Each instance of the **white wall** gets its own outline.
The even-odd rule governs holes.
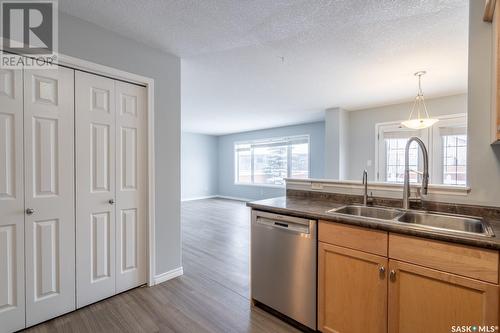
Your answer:
[[[325,177],[332,179],[348,179],[348,157],[349,153],[348,149],[349,133],[349,116],[348,112],[340,108],[333,108],[325,111],[325,154],[324,158],[325,168]]]
[[[214,136],[194,133],[182,132],[181,145],[181,196],[182,200],[187,200],[201,198],[209,196],[213,196],[218,194],[218,137]]]
[[[369,180],[375,180],[375,126],[377,123],[407,120],[413,102],[366,109],[348,112],[349,122],[349,128],[348,132],[349,138],[349,147],[347,155],[348,161],[348,168],[347,179],[354,180],[361,179],[363,169],[367,169]],[[467,113],[467,94],[456,95],[425,100],[427,107],[432,116],[437,116],[462,113]],[[373,163],[368,167],[368,159]]]
[[[483,22],[484,1],[470,0],[469,47],[469,87],[468,110],[469,120],[468,127],[469,141],[468,145],[469,183],[472,190],[470,194],[464,201],[471,203],[500,206],[500,146],[490,146],[490,132],[491,124],[490,120],[491,104],[491,88],[493,71],[492,66],[492,24]]]
[[[163,273],[181,266],[180,204],[180,58],[164,53],[80,19],[61,12],[59,16],[59,51],[64,54],[152,78],[155,80],[155,120],[156,196],[156,274]]]

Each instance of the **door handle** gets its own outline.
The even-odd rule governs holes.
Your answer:
[[[35,212],[35,210],[31,208],[27,208],[25,212],[26,212],[27,215],[33,215]]]
[[[114,205],[115,204],[115,200],[113,199],[111,199],[107,202],[111,205]]]
[[[389,274],[391,281],[395,281],[396,279],[396,272],[395,270],[391,270],[390,272],[390,276]]]
[[[380,266],[379,269],[379,273],[381,277],[385,276],[385,272],[386,270],[384,266]]]

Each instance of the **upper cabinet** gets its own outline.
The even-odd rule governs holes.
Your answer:
[[[493,73],[492,80],[492,114],[491,121],[492,143],[500,144],[500,40],[500,0],[487,0],[486,3],[484,16],[484,20],[493,24],[492,35],[493,56],[492,73]]]

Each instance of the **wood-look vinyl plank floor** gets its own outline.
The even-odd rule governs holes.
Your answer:
[[[298,331],[287,324],[260,309],[251,306],[249,298],[249,253],[250,231],[250,212],[243,202],[220,199],[208,199],[182,203],[182,250],[184,275],[180,277],[150,288],[144,287],[134,289],[25,330],[32,333],[58,332],[231,332],[249,332],[281,333]]]

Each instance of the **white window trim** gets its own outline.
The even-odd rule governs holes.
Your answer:
[[[251,175],[252,183],[244,183],[238,182],[238,173],[239,169],[238,160],[235,152],[238,145],[248,144],[253,145],[260,143],[266,143],[277,142],[290,141],[298,138],[302,138],[307,139],[308,151],[308,177],[310,176],[311,170],[311,142],[309,133],[302,135],[298,135],[278,137],[274,137],[270,138],[262,139],[239,141],[235,141],[233,144],[234,174],[233,179],[233,185],[240,186],[258,187],[277,188],[285,188],[286,184],[285,179],[289,179],[291,168],[291,162],[290,146],[288,146],[287,157],[288,158],[287,165],[287,177],[284,177],[284,181],[282,185],[272,184],[266,184],[254,183],[254,176],[253,172],[254,168],[254,162],[253,149],[251,149],[251,165],[252,173]]]
[[[428,149],[429,157],[429,165],[431,177],[430,180],[430,184],[441,185],[440,182],[442,176],[439,156],[441,151],[439,135],[439,128],[444,127],[443,125],[450,126],[463,124],[465,119],[465,126],[467,127],[467,113],[462,113],[460,114],[455,114],[438,116],[439,122],[431,128],[420,130],[421,132],[420,137]],[[399,129],[402,131],[417,131],[401,127],[401,121],[393,121],[391,122],[376,123],[375,128],[375,178],[377,182],[384,182],[385,176],[385,168],[382,167],[382,162],[385,157],[385,145],[381,137],[381,133]],[[468,180],[466,185],[455,185],[458,187],[468,188]],[[468,164],[467,166],[467,176],[468,174]]]

